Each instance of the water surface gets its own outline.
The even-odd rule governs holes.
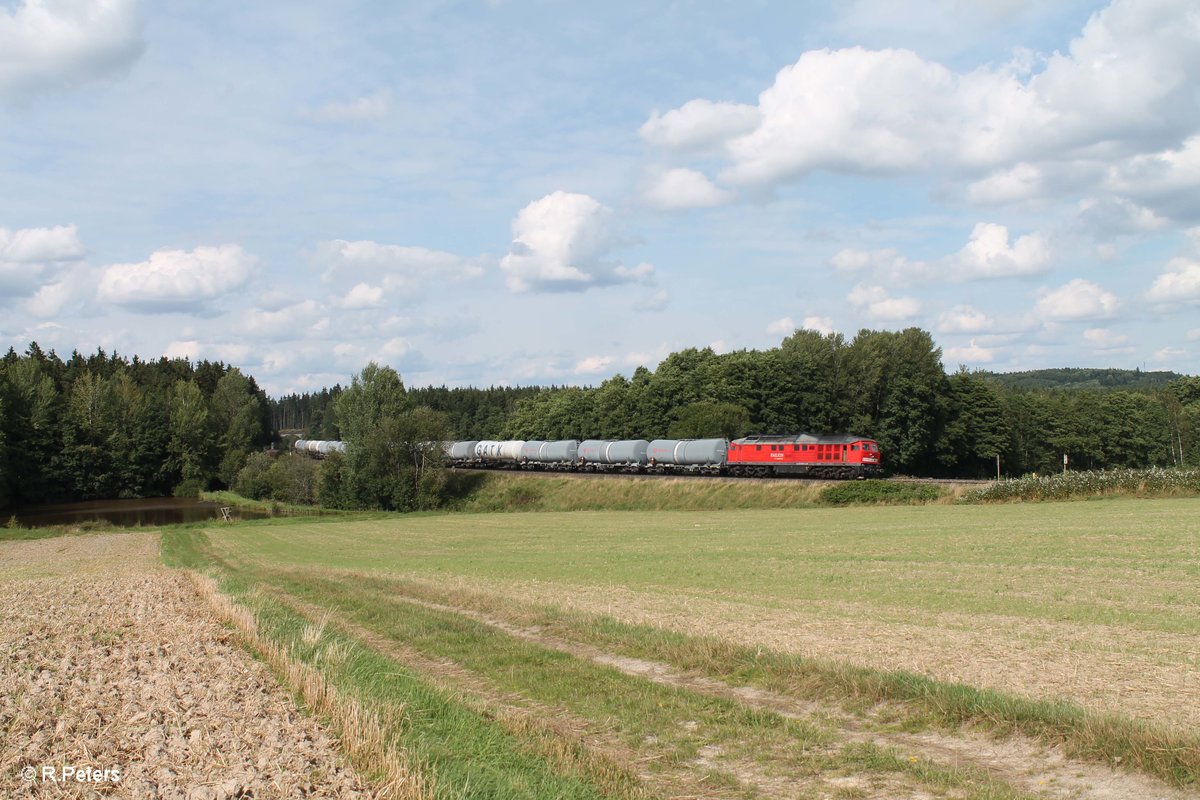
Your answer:
[[[42,527],[58,525],[74,525],[90,521],[105,520],[118,527],[157,526],[202,521],[221,517],[221,503],[190,498],[166,497],[118,500],[98,500],[70,503],[41,505],[18,509],[14,514],[23,527]],[[232,508],[233,519],[255,519],[270,516],[266,512],[236,507]]]

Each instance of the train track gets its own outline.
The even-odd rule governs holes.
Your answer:
[[[665,479],[726,482],[742,484],[777,484],[803,482],[813,484],[839,484],[847,481],[816,478],[806,478],[797,476],[761,478],[705,475],[701,474],[675,473],[581,472],[546,470],[512,469],[487,469],[454,467],[455,472],[470,473],[496,473],[522,475],[534,478],[562,477],[580,480],[622,478],[636,480],[658,480]],[[894,482],[936,485],[943,486],[966,485],[984,485],[993,483],[995,479],[948,479],[895,476],[883,479]]]

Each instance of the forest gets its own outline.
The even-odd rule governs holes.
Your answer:
[[[973,477],[995,475],[997,454],[1005,476],[1061,470],[1064,453],[1075,469],[1198,465],[1200,455],[1193,446],[1200,428],[1200,378],[1135,370],[1065,369],[1005,374],[947,370],[930,333],[914,327],[900,331],[863,330],[850,340],[841,335],[798,330],[775,348],[715,354],[711,349],[686,349],[671,354],[653,370],[638,367],[629,378],[618,374],[593,387],[493,388],[422,388],[408,391],[416,403],[443,413],[452,436],[459,439],[692,438],[778,432],[853,433],[878,439],[891,471],[911,475]],[[309,419],[312,424],[298,427],[310,438],[340,438],[334,403],[339,387],[320,393],[285,397],[273,402],[276,414]]]
[[[253,378],[230,366],[218,362],[165,359],[150,361],[99,352],[85,357],[76,352],[65,360],[33,343],[22,357],[12,349],[0,360],[0,508],[77,500],[192,495],[212,485],[230,485],[248,454],[269,446],[273,438],[268,400]]]
[[[724,353],[691,348],[672,353],[653,370],[642,367],[590,387],[409,388],[392,368],[370,364],[346,386],[268,399],[252,377],[220,362],[128,358],[102,352],[63,359],[32,344],[23,356],[11,350],[0,361],[0,507],[95,498],[140,497],[231,487],[247,495],[354,508],[424,508],[436,505],[440,484],[437,452],[426,445],[446,439],[694,438],[776,432],[853,433],[877,439],[892,473],[975,478],[995,475],[997,455],[1004,476],[1062,470],[1064,453],[1073,469],[1200,465],[1200,377],[1106,369],[1065,369],[1003,375],[959,369],[948,373],[930,333],[914,327],[900,331],[863,330],[852,338],[800,329],[772,349]],[[318,463],[291,457],[285,443],[297,436],[351,442],[347,456]],[[284,458],[272,447],[283,435]]]

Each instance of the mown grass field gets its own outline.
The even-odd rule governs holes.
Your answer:
[[[1200,650],[1200,501],[1194,499],[987,506],[924,506],[778,510],[452,514],[363,519],[284,520],[164,532],[166,562],[212,573],[221,591],[255,615],[256,635],[322,673],[338,691],[376,711],[421,782],[413,797],[1193,797],[1200,779]]]

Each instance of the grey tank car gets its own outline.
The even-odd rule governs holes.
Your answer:
[[[724,439],[690,440],[640,440],[481,441],[446,442],[444,448],[451,466],[462,468],[506,468],[511,469],[604,472],[672,472],[706,474],[719,474],[724,463],[727,443]]]

